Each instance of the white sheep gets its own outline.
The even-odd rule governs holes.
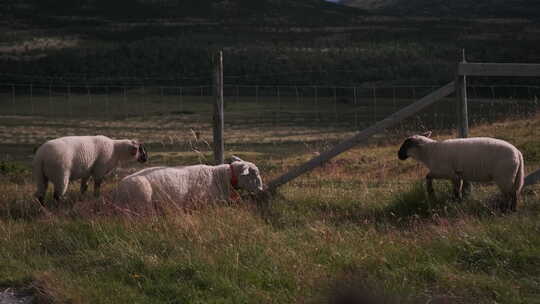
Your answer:
[[[399,160],[404,160],[410,157],[422,163],[430,170],[426,177],[427,190],[430,195],[434,193],[432,179],[447,179],[452,181],[454,185],[454,193],[457,198],[461,198],[464,190],[463,182],[487,182],[494,181],[507,200],[500,207],[502,211],[507,211],[509,201],[511,210],[515,210],[524,181],[524,163],[522,154],[517,148],[505,141],[497,139],[484,137],[456,139],[445,140],[440,142],[429,138],[431,131],[426,136],[416,135],[406,138],[398,153]]]
[[[115,140],[101,136],[73,136],[57,138],[46,142],[37,149],[33,162],[33,176],[37,186],[36,197],[42,203],[50,180],[54,186],[54,199],[59,200],[65,193],[70,181],[81,179],[81,193],[86,192],[88,179],[92,177],[94,181],[94,194],[99,197],[100,186],[104,177],[114,169],[121,162],[132,160],[137,160],[145,163],[149,157],[143,145],[133,140]]]
[[[197,165],[181,167],[156,167],[144,169],[122,179],[118,187],[115,200],[120,203],[131,204],[133,208],[136,203],[142,203],[144,207],[155,201],[171,201],[183,207],[192,202],[226,201],[233,197],[236,192],[232,189],[244,189],[251,192],[259,192],[263,190],[263,185],[259,170],[253,163],[233,157],[233,163],[214,166],[202,165]]]

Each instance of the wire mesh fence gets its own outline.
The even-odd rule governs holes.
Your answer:
[[[0,84],[0,140],[7,145],[36,145],[50,138],[69,135],[87,135],[100,134],[116,137],[134,137],[166,147],[193,149],[192,138],[210,143],[212,134],[213,92],[211,85],[196,86],[92,85],[48,84],[8,84]],[[330,141],[341,139],[382,119],[437,89],[437,85],[411,86],[359,86],[353,87],[315,86],[226,85],[224,89],[225,101],[225,142],[230,147],[242,144],[272,145],[278,143],[301,143],[324,140]],[[540,86],[522,85],[488,85],[476,84],[468,86],[469,106],[469,118],[471,125],[492,122],[510,117],[532,115],[540,109]],[[401,123],[390,132],[412,132],[426,130],[450,130],[456,126],[456,106],[455,97],[449,96]]]
[[[79,118],[106,119],[127,118],[135,116],[150,116],[168,112],[183,111],[183,102],[186,97],[191,106],[210,108],[211,86],[183,87],[156,87],[134,86],[83,86],[61,85],[5,84],[0,86],[0,91],[2,110],[2,115],[39,116],[61,118]]]

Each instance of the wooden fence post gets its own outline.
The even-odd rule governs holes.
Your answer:
[[[214,74],[214,93],[215,101],[214,105],[213,126],[213,144],[214,160],[216,164],[224,164],[224,142],[223,138],[224,134],[223,88],[223,55],[222,51],[219,51],[214,58],[215,71]]]
[[[463,134],[465,138],[468,134],[467,105],[466,78],[468,76],[496,76],[519,77],[540,77],[540,64],[521,64],[499,63],[467,63],[465,59],[465,54],[463,50],[463,61],[457,65],[456,85],[458,105],[465,105],[460,107],[458,117],[465,119],[462,121],[458,121],[458,128],[461,136]],[[525,178],[525,187],[540,182],[540,170],[536,170]],[[492,99],[492,107],[495,96],[494,87],[491,85]]]
[[[456,75],[456,88],[457,110],[458,136],[462,138],[468,137],[469,129],[468,116],[467,93],[467,75]],[[466,63],[465,51],[463,48],[462,53],[462,63]]]

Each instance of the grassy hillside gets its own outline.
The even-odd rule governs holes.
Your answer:
[[[540,18],[540,5],[537,1],[525,0],[481,0],[477,1],[461,0],[345,0],[340,3],[345,5],[379,11],[388,13],[412,16],[443,16],[466,17],[501,17],[524,18]]]
[[[371,10],[387,8],[396,3],[399,0],[343,0],[339,2],[339,3],[343,5],[360,8],[368,10]]]
[[[453,1],[444,0],[432,1],[419,0],[407,1],[402,0],[389,9],[403,14],[426,15],[462,16],[463,17],[475,16],[476,17],[480,16],[489,17],[540,18],[540,5],[537,1],[525,0],[494,0],[472,1],[463,0]]]
[[[311,173],[287,185],[267,205],[248,200],[225,205],[218,204],[187,210],[176,209],[170,202],[163,202],[156,211],[150,207],[147,214],[135,214],[114,208],[114,200],[94,200],[89,196],[79,197],[76,183],[70,188],[67,201],[61,204],[48,203],[42,207],[31,200],[33,189],[26,163],[0,166],[0,287],[14,287],[31,292],[43,303],[253,303],[327,303],[329,297],[342,293],[347,286],[366,286],[375,293],[395,297],[402,303],[510,303],[533,303],[540,296],[540,233],[539,229],[540,199],[538,187],[526,190],[517,213],[501,215],[493,207],[492,196],[498,192],[492,185],[476,185],[473,196],[460,204],[452,200],[448,183],[437,182],[437,200],[427,200],[420,182],[426,173],[424,168],[412,161],[398,162],[396,152],[402,139],[389,133],[388,137],[350,151]],[[527,119],[516,119],[479,126],[471,130],[473,136],[496,136],[510,141],[523,151],[528,172],[540,167],[540,116]],[[326,143],[289,145],[289,150],[273,149],[253,152],[262,139],[256,133],[245,139],[243,147],[231,152],[258,163],[266,181],[308,158],[325,147]],[[151,165],[195,163],[198,158],[194,153],[171,151],[154,146],[151,151]],[[106,182],[105,194],[111,191],[117,178]],[[240,139],[249,131],[235,133]],[[450,134],[437,134],[440,139]]]
[[[49,16],[83,16],[96,18],[105,17],[115,20],[135,20],[160,18],[169,19],[181,19],[186,21],[227,22],[281,24],[318,24],[345,23],[360,11],[351,9],[321,0],[262,0],[258,1],[238,0],[163,0],[159,1],[145,0],[118,0],[114,1],[92,0],[78,0],[74,1],[62,0],[21,0],[17,1],[5,1],[5,16],[16,16],[35,17],[45,22]]]
[[[417,18],[408,13],[391,16],[367,14],[363,11],[322,1],[269,1],[256,4],[245,4],[239,1],[197,1],[213,8],[203,10],[203,14],[197,13],[195,5],[182,8],[183,2],[162,1],[158,3],[137,2],[145,8],[120,9],[120,14],[112,14],[115,8],[105,9],[116,1],[95,1],[93,5],[66,6],[66,10],[54,9],[54,6],[42,8],[37,3],[24,5],[10,2],[2,12],[5,18],[0,23],[0,62],[3,68],[0,74],[0,82],[38,82],[115,83],[144,82],[156,84],[209,84],[212,69],[210,53],[217,49],[225,49],[225,82],[230,83],[285,84],[324,84],[347,85],[368,82],[427,83],[441,84],[453,78],[455,63],[462,48],[466,48],[470,61],[537,62],[540,49],[540,25],[532,19],[513,19],[457,18],[452,14],[447,17]]]

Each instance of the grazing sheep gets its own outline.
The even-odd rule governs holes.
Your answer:
[[[215,166],[199,165],[180,167],[156,167],[144,169],[121,180],[118,188],[116,200],[123,203],[141,203],[147,206],[152,202],[165,200],[174,202],[183,206],[190,202],[211,201],[224,201],[234,197],[235,192],[231,189],[243,189],[253,192],[258,192],[263,190],[262,180],[258,168],[252,163],[233,157],[233,163]]]
[[[424,164],[430,171],[426,177],[427,190],[430,195],[434,194],[432,182],[433,179],[450,179],[454,185],[454,193],[459,200],[463,190],[462,182],[484,182],[495,181],[507,201],[500,206],[502,211],[507,211],[509,201],[511,210],[515,210],[521,189],[524,183],[524,163],[522,154],[517,148],[505,141],[486,137],[457,139],[444,140],[439,142],[429,138],[431,131],[426,136],[416,135],[406,138],[398,153],[399,160],[404,160],[410,157]]]
[[[148,156],[143,145],[133,140],[114,140],[104,136],[70,136],[47,141],[37,149],[33,163],[33,176],[37,186],[36,197],[42,203],[50,180],[54,186],[54,199],[59,200],[65,193],[70,181],[81,179],[81,194],[86,191],[89,177],[93,178],[95,195],[99,197],[100,186],[105,175],[109,174],[121,162],[135,160],[146,163]]]

